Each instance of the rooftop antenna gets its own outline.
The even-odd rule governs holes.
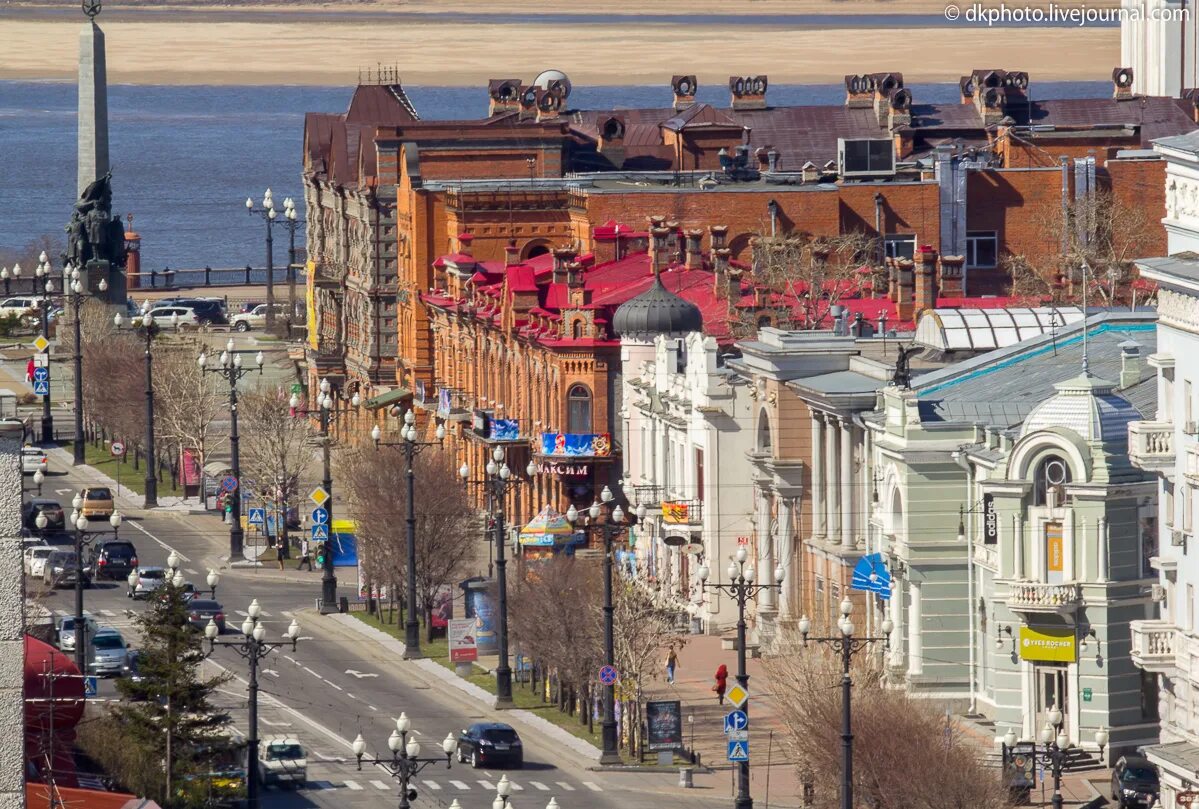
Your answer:
[[[1088,326],[1087,320],[1088,316],[1087,302],[1088,304],[1088,285],[1087,281],[1088,267],[1087,262],[1084,260],[1081,265],[1083,291],[1082,292],[1083,324],[1082,345],[1083,349],[1082,360],[1082,373],[1084,377],[1089,376],[1088,335],[1087,336]]]

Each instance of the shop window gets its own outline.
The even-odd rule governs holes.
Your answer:
[[[568,392],[568,427],[567,432],[573,434],[587,434],[592,432],[592,398],[589,390],[584,385],[573,385]]]

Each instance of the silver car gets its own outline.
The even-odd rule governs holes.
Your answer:
[[[122,674],[127,660],[127,646],[121,635],[116,629],[104,628],[98,631],[92,639],[91,646],[93,651],[91,659],[88,664],[90,673],[101,676],[118,676]]]
[[[144,599],[148,597],[166,584],[168,572],[162,567],[138,567],[137,572],[137,580],[135,585],[129,588],[127,594],[129,598],[138,599]]]
[[[59,648],[65,651],[73,651],[75,647],[75,616],[64,616],[59,623],[58,632],[58,638]],[[87,634],[89,638],[94,638],[99,630],[99,625],[92,616],[85,614],[84,619]]]

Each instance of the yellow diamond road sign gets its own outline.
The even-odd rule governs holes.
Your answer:
[[[322,487],[318,486],[310,495],[310,499],[319,506],[323,506],[330,496],[326,490]]]
[[[45,352],[50,345],[48,340],[43,335],[38,335],[34,340],[32,344],[35,349],[39,352]]]
[[[747,702],[749,697],[749,693],[747,689],[738,684],[731,687],[726,694],[727,699],[738,709],[742,708]]]

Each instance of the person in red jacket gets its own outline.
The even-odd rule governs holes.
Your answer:
[[[728,672],[726,664],[721,664],[718,668],[715,674],[715,684],[712,689],[717,695],[720,706],[724,704],[725,694],[727,687]]]

